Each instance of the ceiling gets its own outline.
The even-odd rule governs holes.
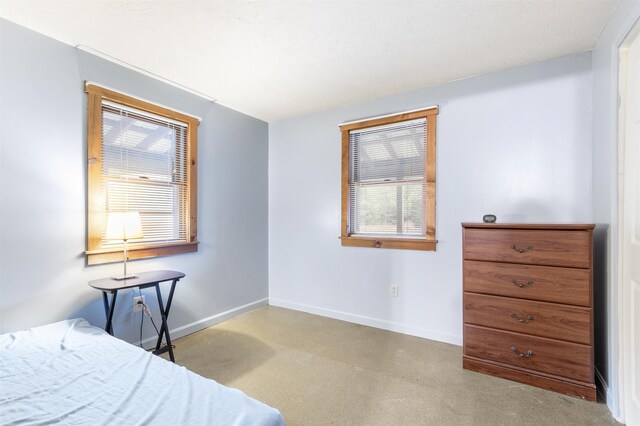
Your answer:
[[[82,45],[213,98],[223,105],[270,122],[417,89],[459,79],[592,49],[618,0],[530,0],[314,1],[94,0],[0,0],[0,16],[71,45]]]

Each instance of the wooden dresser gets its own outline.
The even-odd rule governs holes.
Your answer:
[[[592,275],[592,236],[594,225],[493,224],[479,223],[463,223],[463,305],[464,319],[463,342],[463,368],[489,374],[593,401],[597,398],[594,377]]]

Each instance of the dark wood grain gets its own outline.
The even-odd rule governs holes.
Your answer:
[[[475,261],[465,261],[463,266],[464,286],[465,291],[560,303],[578,305],[587,307],[591,306],[591,292],[588,284],[590,277],[591,271],[587,269],[564,268]],[[533,284],[526,285],[529,281]],[[525,285],[519,288],[518,285]]]
[[[464,259],[516,263],[583,268],[590,268],[591,231],[499,229],[488,229],[466,228],[464,232]],[[518,253],[517,248],[524,251]]]
[[[501,364],[513,366],[589,383],[594,382],[591,346],[499,330],[465,324],[464,329],[464,354],[470,356],[495,362]],[[512,351],[513,346],[518,351],[525,354],[530,350],[534,353],[529,357],[521,357]]]
[[[596,226],[593,224],[572,224],[568,223],[564,224],[563,223],[553,224],[538,224],[530,223],[532,224],[516,223],[498,223],[464,222],[461,227],[468,228],[501,229],[526,229],[561,230],[593,230]]]
[[[591,345],[590,325],[591,321],[591,309],[589,308],[558,304],[471,293],[464,293],[464,324],[471,324],[532,335]]]
[[[106,278],[89,281],[90,286],[99,290],[110,292],[114,290],[119,290],[138,287],[142,288],[148,285],[173,280],[178,280],[186,276],[182,272],[167,270],[159,270],[157,271],[152,271],[135,273],[133,278],[122,280],[115,280],[111,278]]]
[[[463,368],[469,370],[491,375],[523,383],[591,401],[596,401],[597,394],[596,387],[593,383],[587,383],[569,380],[527,370],[516,367],[497,364],[490,361],[478,359],[466,356],[463,359]]]
[[[592,282],[593,276],[592,237],[594,224],[573,225],[515,224],[474,224],[464,223],[463,228],[463,302],[464,308],[463,367],[469,369],[572,395],[593,401],[596,397],[593,362],[593,309]]]

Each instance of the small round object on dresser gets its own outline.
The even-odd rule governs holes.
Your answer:
[[[497,218],[496,217],[496,216],[492,214],[488,214],[483,216],[483,222],[488,223],[495,223]]]

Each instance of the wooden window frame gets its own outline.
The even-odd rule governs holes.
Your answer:
[[[87,177],[87,201],[88,205],[87,226],[87,249],[85,253],[89,265],[123,261],[123,248],[101,248],[101,230],[105,219],[106,209],[106,197],[101,185],[102,173],[102,101],[108,101],[185,123],[187,127],[187,177],[189,187],[187,193],[187,233],[190,241],[160,245],[128,246],[128,259],[133,260],[182,253],[194,252],[198,251],[197,228],[197,129],[200,122],[197,118],[91,83],[85,83],[85,90],[88,98]]]
[[[340,128],[342,135],[342,175],[341,179],[342,185],[341,214],[341,246],[420,250],[435,251],[437,242],[435,221],[436,211],[436,117],[439,112],[438,106],[425,109],[343,124]],[[425,166],[425,210],[425,238],[408,238],[360,235],[350,235],[348,229],[349,207],[349,167],[350,161],[349,138],[350,131],[411,120],[425,118],[427,123]]]

